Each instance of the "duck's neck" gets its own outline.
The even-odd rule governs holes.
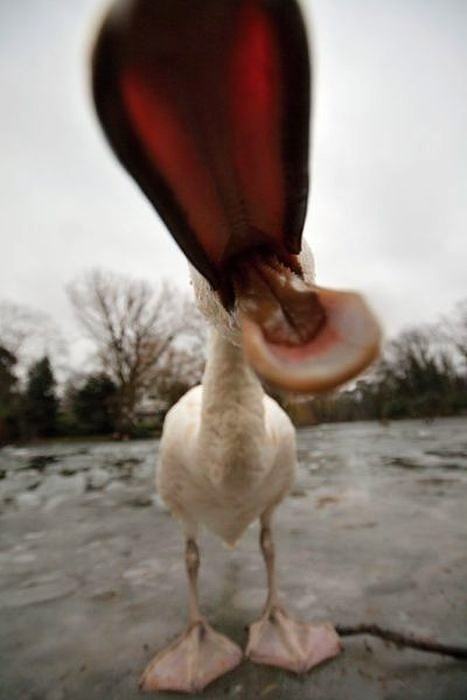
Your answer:
[[[200,445],[203,452],[210,455],[214,463],[210,466],[214,471],[213,475],[216,480],[225,480],[234,471],[239,478],[243,468],[260,457],[256,454],[260,451],[265,432],[264,417],[264,394],[261,384],[246,362],[241,348],[233,345],[213,329],[209,341],[207,362],[203,380],[203,397],[200,433]]]

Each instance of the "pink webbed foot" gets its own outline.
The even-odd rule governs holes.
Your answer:
[[[140,688],[144,691],[174,691],[192,693],[201,691],[211,682],[234,668],[241,662],[243,654],[238,646],[226,637],[218,633],[204,621],[199,621],[190,625],[184,634],[176,640],[168,647],[157,654],[143,673],[140,683]]]
[[[256,663],[279,667],[297,673],[303,673],[323,662],[339,654],[342,647],[338,636],[333,626],[329,623],[312,624],[300,623],[288,617],[284,610],[279,607],[273,607],[270,611],[266,612],[261,619],[250,626],[249,638],[246,652],[246,656]]]

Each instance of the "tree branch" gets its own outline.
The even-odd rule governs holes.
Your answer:
[[[342,625],[336,625],[335,629],[340,636],[368,635],[378,637],[394,644],[399,647],[407,647],[431,653],[450,656],[459,659],[467,659],[467,646],[450,645],[442,643],[436,640],[403,633],[382,627],[376,624],[372,623],[370,624],[359,624],[350,626]]]

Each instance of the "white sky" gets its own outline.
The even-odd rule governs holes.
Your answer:
[[[364,291],[380,316],[389,336],[403,326],[435,318],[467,294],[467,39],[467,2],[463,0],[308,0],[303,4],[314,20],[315,66],[315,106],[313,132],[313,184],[306,233],[316,256],[319,283],[336,287],[353,287]],[[157,282],[166,276],[184,286],[189,282],[185,260],[143,196],[115,160],[102,137],[89,100],[87,54],[93,29],[105,3],[100,0],[0,0],[0,297],[48,311],[73,341],[76,336],[64,287],[75,275],[95,265]]]

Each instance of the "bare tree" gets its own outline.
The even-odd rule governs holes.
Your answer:
[[[17,358],[20,376],[25,376],[27,368],[35,358],[47,355],[51,357],[54,366],[60,365],[66,352],[65,343],[57,327],[46,313],[3,299],[0,303],[0,345]]]
[[[205,334],[206,328],[201,317],[195,308],[195,315],[192,319],[192,329],[193,335],[188,342],[175,343],[164,356],[152,378],[151,389],[151,397],[157,399],[160,405],[166,410],[172,406],[187,390],[200,383],[205,365]],[[194,325],[199,322],[198,330]]]
[[[189,337],[192,330],[198,327],[192,322],[195,317],[193,304],[175,288],[165,281],[156,292],[146,281],[130,279],[113,273],[94,270],[72,283],[68,289],[70,299],[79,322],[96,347],[98,364],[112,379],[118,388],[118,425],[121,433],[129,432],[134,423],[138,404],[148,391],[167,359],[184,336]]]

